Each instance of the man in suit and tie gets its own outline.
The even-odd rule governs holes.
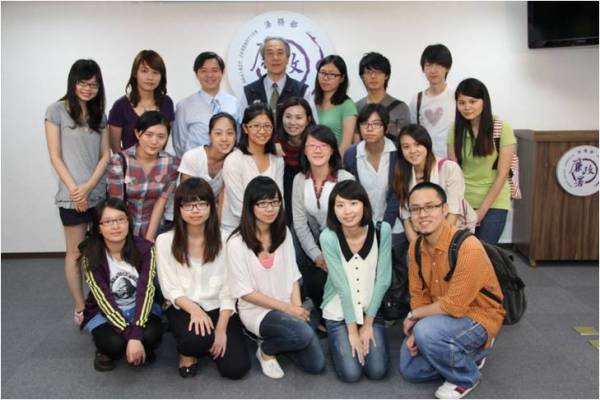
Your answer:
[[[260,48],[260,52],[267,70],[267,73],[255,81],[249,84],[244,87],[244,97],[241,102],[244,108],[248,105],[258,101],[268,104],[275,115],[277,105],[289,98],[294,97],[304,97],[310,104],[313,103],[308,89],[308,85],[300,82],[290,77],[286,72],[291,53],[290,45],[284,38],[270,36],[265,38]]]

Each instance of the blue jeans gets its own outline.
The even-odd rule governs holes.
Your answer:
[[[373,325],[373,335],[375,340],[376,346],[371,343],[369,348],[369,352],[365,358],[365,365],[360,365],[358,359],[353,357],[352,350],[348,337],[348,331],[345,321],[335,321],[326,319],[326,325],[330,351],[336,373],[342,381],[350,383],[360,380],[363,374],[368,378],[374,380],[384,379],[388,371],[389,359],[388,343],[385,328],[385,324],[382,316],[378,315],[375,319]]]
[[[490,208],[484,218],[476,228],[475,235],[480,240],[493,245],[497,244],[504,229],[507,218],[508,210],[502,209]]]
[[[446,315],[435,315],[420,320],[412,327],[418,352],[413,358],[406,347],[406,337],[401,345],[399,370],[402,376],[408,381],[418,383],[442,378],[451,383],[469,388],[474,386],[480,380],[480,372],[477,366],[476,362],[489,354],[490,349],[484,350],[483,347],[487,340],[487,333],[483,326],[469,318],[456,318]]]
[[[324,371],[325,367],[325,359],[323,351],[316,335],[310,324],[283,312],[272,310],[265,316],[260,325],[260,335],[263,340],[261,347],[262,351],[268,355],[274,355],[282,353],[288,354],[300,368],[307,373],[318,374]]]

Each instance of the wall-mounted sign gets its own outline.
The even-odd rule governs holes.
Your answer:
[[[324,57],[333,53],[333,48],[327,36],[309,19],[303,15],[286,11],[275,11],[262,14],[254,18],[243,26],[234,37],[228,52],[228,77],[232,90],[238,97],[242,96],[244,86],[256,80],[266,72],[259,49],[265,37],[270,36],[279,36],[285,38],[289,42],[291,49],[287,72],[293,78],[308,85],[311,93],[313,89],[316,75],[316,64]]]
[[[598,147],[586,145],[574,147],[563,154],[558,163],[556,169],[557,178],[562,188],[569,193],[576,196],[587,196],[598,192],[599,188],[599,154]]]

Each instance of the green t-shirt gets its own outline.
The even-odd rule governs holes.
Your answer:
[[[333,132],[339,145],[341,143],[343,135],[343,122],[345,118],[358,114],[355,104],[352,100],[348,98],[344,102],[329,109],[324,110],[317,106],[317,111],[319,122],[319,124],[329,127]]]
[[[497,170],[492,169],[498,154],[494,145],[493,154],[484,157],[472,155],[473,141],[470,135],[466,134],[462,154],[462,167],[465,184],[465,197],[471,206],[476,209],[480,207],[488,191],[495,181],[497,174]],[[510,188],[507,179],[502,190],[490,208],[504,209],[509,210],[511,207]],[[515,144],[516,140],[513,130],[510,124],[503,120],[503,127],[500,139],[500,147]],[[449,128],[447,144],[454,145],[454,125]]]

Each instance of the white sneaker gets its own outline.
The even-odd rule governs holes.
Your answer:
[[[259,345],[257,349],[256,355],[262,368],[262,372],[267,376],[273,379],[280,379],[284,377],[284,373],[276,359],[277,358],[273,358],[269,360],[264,360],[262,356],[262,351]]]
[[[446,381],[435,391],[435,397],[439,399],[461,399],[470,393],[480,382],[475,383],[471,388],[467,388],[453,384],[447,381]]]
[[[481,370],[485,364],[487,359],[487,357],[483,357],[483,358],[476,362],[476,364],[479,370]]]
[[[481,370],[485,364],[487,359],[487,356],[486,356],[477,361],[476,364],[479,370]],[[491,341],[490,346],[490,350],[493,346],[495,341],[495,338],[494,337]]]

